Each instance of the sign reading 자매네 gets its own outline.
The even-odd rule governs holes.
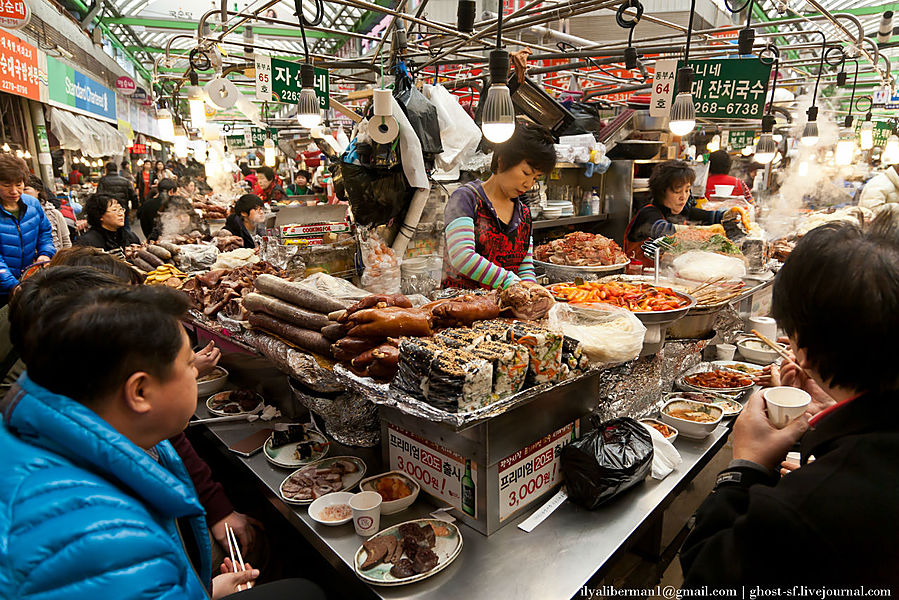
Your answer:
[[[116,118],[116,101],[114,91],[52,57],[47,56],[47,64],[49,79],[48,92],[49,100],[63,106],[78,109],[105,118],[114,122]]]
[[[770,77],[772,66],[757,58],[690,60],[693,74],[692,92],[696,116],[702,118],[736,118],[761,119],[764,113],[766,83]],[[657,61],[652,87],[650,110],[651,116],[667,116],[670,112],[673,96],[681,90],[676,90],[676,73],[684,62],[667,59]]]
[[[297,103],[302,89],[300,73],[301,64],[270,57],[256,52],[255,59],[256,85],[256,99],[264,102]],[[314,89],[319,101],[319,105],[322,110],[326,110],[330,107],[329,96],[329,75],[326,69],[314,68],[315,76]]]
[[[261,128],[252,127],[252,128],[245,129],[243,133],[226,136],[226,143],[230,149],[247,149],[251,148],[262,147],[267,137],[270,136],[274,140],[278,140],[278,134],[277,129],[271,128],[267,131]]]

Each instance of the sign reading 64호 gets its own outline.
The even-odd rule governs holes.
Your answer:
[[[256,99],[262,101],[294,104],[298,102],[301,89],[300,64],[270,57],[256,52],[255,57],[256,85]],[[315,78],[314,88],[321,109],[326,111],[329,107],[329,75],[326,69],[314,68]]]

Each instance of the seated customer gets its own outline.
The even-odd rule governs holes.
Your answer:
[[[139,239],[125,224],[125,210],[115,198],[99,194],[94,194],[85,201],[83,212],[87,219],[90,229],[76,240],[75,245],[90,246],[102,249],[106,251],[120,251],[126,246],[139,243]]]
[[[238,199],[232,208],[232,213],[227,219],[224,227],[234,235],[243,238],[244,248],[255,248],[255,241],[252,236],[256,233],[260,224],[265,220],[265,213],[262,200],[253,194],[245,194]]]
[[[899,376],[890,344],[899,334],[899,223],[889,214],[882,214],[865,230],[846,223],[822,225],[801,239],[779,273],[773,289],[773,315],[787,335],[798,364],[810,373],[817,387],[837,403],[821,411],[820,393],[816,415],[798,418],[779,430],[766,417],[764,397],[753,395],[734,425],[732,464],[720,474],[714,491],[695,514],[695,526],[680,552],[686,588],[740,588],[743,584],[785,589],[796,584],[825,589],[859,587],[899,590],[899,548],[895,543],[899,533]],[[799,443],[802,467],[780,478],[775,470],[795,443]]]
[[[753,199],[750,189],[746,187],[743,181],[737,177],[730,175],[732,164],[732,159],[726,150],[719,150],[710,154],[709,161],[709,169],[706,184],[705,196],[709,198],[716,193],[715,186],[725,185],[734,187],[731,193],[734,196],[742,196],[747,202],[752,203]]]
[[[182,463],[167,439],[182,431],[196,408],[196,373],[189,341],[180,322],[190,304],[185,294],[160,286],[83,289],[55,298],[27,331],[12,331],[12,337],[28,367],[13,402],[6,407],[0,435],[0,452],[4,458],[0,505],[6,517],[0,536],[7,567],[0,571],[0,595],[50,599],[151,598],[221,598],[259,575],[254,569],[211,579],[210,548],[203,510]],[[11,322],[30,296],[28,289],[57,266],[26,280],[11,303]]]

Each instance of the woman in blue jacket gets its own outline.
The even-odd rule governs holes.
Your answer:
[[[0,154],[0,306],[6,303],[10,292],[18,284],[22,271],[33,263],[49,259],[57,252],[52,241],[52,227],[38,199],[24,194],[24,187],[30,173],[24,160],[9,154]]]

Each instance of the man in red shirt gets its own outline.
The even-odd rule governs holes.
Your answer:
[[[742,180],[729,174],[732,164],[732,160],[729,154],[724,150],[719,150],[710,154],[709,163],[709,172],[706,184],[705,194],[708,199],[715,193],[715,185],[729,185],[734,187],[731,195],[738,196],[743,196],[747,202],[753,203],[753,198],[749,189]]]

